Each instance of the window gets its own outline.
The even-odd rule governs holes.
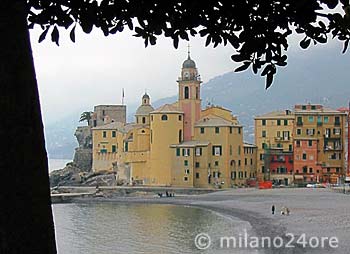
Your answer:
[[[306,110],[306,105],[302,105],[302,110]]]
[[[97,120],[93,120],[93,126],[96,127],[97,125]]]
[[[190,170],[189,169],[185,169],[185,174],[188,175],[190,174]]]
[[[309,122],[314,122],[314,116],[309,116],[308,119]]]
[[[184,160],[184,166],[188,166],[188,160]]]
[[[280,138],[281,134],[281,132],[279,131],[277,131],[277,137]]]
[[[245,158],[245,165],[247,165],[247,158]]]
[[[289,145],[289,151],[292,152],[293,150],[293,145]]]
[[[279,119],[278,118],[277,123],[278,126],[281,125],[281,120]]]
[[[183,142],[182,141],[182,130],[179,130],[179,135],[178,133],[179,137],[178,135],[179,143]]]
[[[214,165],[217,166],[219,166],[219,161],[215,161]]]
[[[296,147],[300,147],[301,143],[300,140],[297,140],[296,143]]]
[[[196,179],[199,179],[200,177],[200,175],[197,171],[196,173]]]
[[[340,135],[341,133],[341,129],[339,128],[334,128],[333,130],[333,134],[336,135]]]
[[[302,154],[302,159],[305,160],[307,159],[307,154],[305,153]]]
[[[315,133],[315,129],[307,129],[306,131],[307,135],[314,135]]]
[[[230,155],[232,155],[233,154],[232,145],[230,145]]]
[[[232,131],[233,127],[229,127],[230,129],[230,134],[232,134]]]
[[[264,129],[262,132],[262,137],[266,137],[266,131]]]
[[[253,159],[251,157],[250,161],[250,165],[253,165]]]
[[[241,166],[241,160],[238,160],[238,166]]]
[[[188,177],[186,175],[184,178],[185,183],[186,182],[188,181]]]
[[[337,116],[335,118],[335,123],[333,124],[337,125],[340,125],[340,118],[341,117]]]
[[[125,142],[124,145],[124,152],[128,152],[128,142]]]
[[[151,115],[151,121],[153,121],[153,115]]]
[[[324,116],[324,123],[328,123],[329,121],[329,117],[328,116]]]
[[[112,145],[112,153],[116,153],[116,145]]]
[[[305,167],[307,166],[303,167],[303,173],[307,173],[307,167]]]
[[[184,99],[189,99],[189,87],[186,86],[184,89]]]
[[[222,154],[222,147],[220,146],[213,146],[212,149],[212,155],[217,156],[221,156]]]
[[[112,137],[115,138],[116,136],[116,131],[112,131]]]
[[[220,132],[220,128],[219,127],[215,127],[215,133],[219,134],[218,133]]]
[[[241,127],[238,127],[238,134],[241,134]]]
[[[326,130],[325,128],[325,137],[328,138],[329,138],[331,133],[331,129],[327,128]]]
[[[262,149],[263,149],[267,148],[267,144],[266,143],[262,143]]]
[[[180,121],[182,120],[182,116],[180,114],[178,117],[179,122]]]
[[[289,131],[283,131],[283,139],[285,140],[289,140],[290,138],[290,137],[289,133],[290,135]]]
[[[196,151],[195,149],[196,152],[196,156],[201,156],[202,154],[202,148],[200,147],[196,147]]]
[[[322,116],[317,116],[317,122],[318,124],[322,124]]]
[[[162,115],[161,118],[161,120],[165,121],[169,119],[168,118],[167,115]]]
[[[100,153],[107,153],[107,149],[104,148],[100,150]]]
[[[238,155],[242,154],[241,153],[241,146],[239,144],[238,149]]]
[[[176,148],[176,156],[180,156],[180,148]]]
[[[204,134],[205,130],[204,127],[201,127],[200,129],[200,133],[203,134]]]
[[[262,125],[265,126],[266,126],[266,120],[264,118],[262,121]]]
[[[264,154],[260,154],[260,160],[263,160],[264,158]]]
[[[301,135],[302,133],[302,129],[298,128],[297,131],[297,135]]]
[[[199,99],[199,89],[200,88],[196,87],[196,99]]]
[[[196,162],[195,165],[196,168],[199,168],[200,167],[200,163],[198,162]]]
[[[309,160],[312,160],[310,161],[314,160],[314,156],[312,155],[310,155],[309,158]]]
[[[297,125],[302,125],[303,123],[301,115],[300,117],[297,117]]]
[[[284,120],[284,125],[287,126],[288,124],[288,120]]]
[[[183,148],[182,151],[182,155],[185,156],[190,156],[190,149],[188,148]]]
[[[312,105],[311,108],[311,110],[316,110],[316,106],[314,105]]]
[[[247,178],[247,173],[248,172],[244,171],[244,178]]]
[[[107,134],[107,132],[105,131],[103,131],[103,138],[106,138]]]
[[[236,172],[234,171],[232,172],[231,173],[231,179],[235,179],[236,177]]]
[[[312,140],[308,140],[308,146],[311,147],[312,147],[312,142],[313,144]]]

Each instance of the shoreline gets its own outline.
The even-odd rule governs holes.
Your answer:
[[[310,197],[318,198],[320,202],[324,199],[323,205],[328,205],[327,199],[331,200],[344,199],[348,200],[349,196],[341,194],[328,190],[313,190],[307,189],[283,190],[279,189],[269,190],[242,189],[238,190],[227,190],[198,195],[187,195],[161,198],[149,195],[145,196],[123,197],[99,197],[73,198],[69,203],[94,203],[137,204],[160,204],[181,205],[206,209],[250,224],[253,236],[274,238],[278,236],[283,238],[287,243],[290,238],[287,238],[285,234],[289,233],[293,233],[296,237],[304,233],[310,236],[321,236],[336,232],[338,237],[342,239],[348,238],[347,233],[349,231],[336,228],[332,220],[325,227],[325,223],[313,223],[313,217],[325,222],[328,218],[321,218],[319,209],[312,210],[312,202],[308,202]],[[346,253],[341,251],[350,248],[349,243],[340,240],[339,249],[332,249],[328,247],[320,249],[307,247],[295,244],[295,248],[279,248],[257,249],[265,253]],[[283,216],[278,213],[280,207],[287,204],[291,211],[291,216]],[[272,203],[276,205],[277,209],[277,215],[271,215],[271,207]],[[350,209],[350,206],[343,202],[344,205]],[[335,220],[336,224],[343,222]],[[322,212],[327,215],[327,210]],[[315,206],[320,205],[319,201]],[[350,215],[347,216],[350,222]]]

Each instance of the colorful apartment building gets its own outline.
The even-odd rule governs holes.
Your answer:
[[[258,180],[272,180],[279,183],[286,184],[295,183],[318,182],[337,183],[344,177],[345,169],[345,151],[344,147],[345,135],[346,113],[326,108],[321,105],[311,104],[304,105],[295,105],[294,112],[288,111],[272,112],[255,118],[255,138],[258,149],[258,156],[257,160],[258,168]]]
[[[295,110],[294,156],[294,168],[296,179],[306,182],[320,182],[337,183],[344,176],[345,170],[345,151],[344,147],[345,133],[346,113],[326,108],[321,105],[308,104],[306,105],[296,105]]]
[[[177,81],[179,90],[178,101],[172,104],[166,104],[154,110],[151,105],[149,95],[145,94],[142,98],[142,102],[135,115],[135,123],[128,123],[112,122],[92,128],[93,136],[93,171],[110,170],[115,171],[120,181],[136,184],[164,186],[201,187],[219,187],[223,188],[246,185],[248,179],[256,178],[256,146],[243,143],[243,130],[237,118],[233,116],[231,111],[218,106],[212,106],[202,109],[200,96],[201,80],[195,63],[189,56],[183,63],[180,76]]]
[[[279,182],[281,181],[291,183],[293,178],[290,172],[290,155],[293,151],[293,142],[294,114],[289,109],[284,111],[278,111],[272,112],[259,116],[255,117],[255,142],[257,146],[257,177],[259,181],[266,180],[275,180]]]

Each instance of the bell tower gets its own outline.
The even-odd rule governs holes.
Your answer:
[[[183,63],[181,73],[181,75],[177,81],[179,90],[179,105],[180,109],[184,112],[184,141],[188,141],[193,139],[194,133],[194,123],[200,119],[201,106],[200,89],[200,85],[202,82],[198,73],[195,62],[191,58],[189,48],[188,50],[188,55],[187,59]]]

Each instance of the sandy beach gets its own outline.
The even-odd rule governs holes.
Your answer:
[[[168,198],[166,197],[160,198],[154,195],[137,196],[129,197],[118,197],[112,196],[91,198],[75,199],[74,202],[105,202],[128,203],[158,203],[184,205],[194,206],[212,210],[225,216],[229,216],[249,223],[253,233],[252,234],[259,237],[282,237],[286,244],[291,238],[291,233],[296,238],[293,243],[294,248],[265,248],[258,252],[271,253],[347,253],[350,248],[349,234],[350,232],[350,196],[335,192],[330,189],[308,189],[274,189],[268,190],[246,189],[237,189],[198,195],[185,195]],[[332,248],[326,240],[323,248],[320,243],[314,248],[312,247],[316,245],[316,240],[321,241],[323,237],[337,237],[339,243],[337,248]],[[283,206],[287,206],[291,212],[289,216],[284,216],[279,213]],[[306,245],[296,243],[296,240],[305,233]],[[276,207],[276,214],[272,216],[271,209],[273,203]],[[309,241],[313,236],[313,246],[310,246]]]

